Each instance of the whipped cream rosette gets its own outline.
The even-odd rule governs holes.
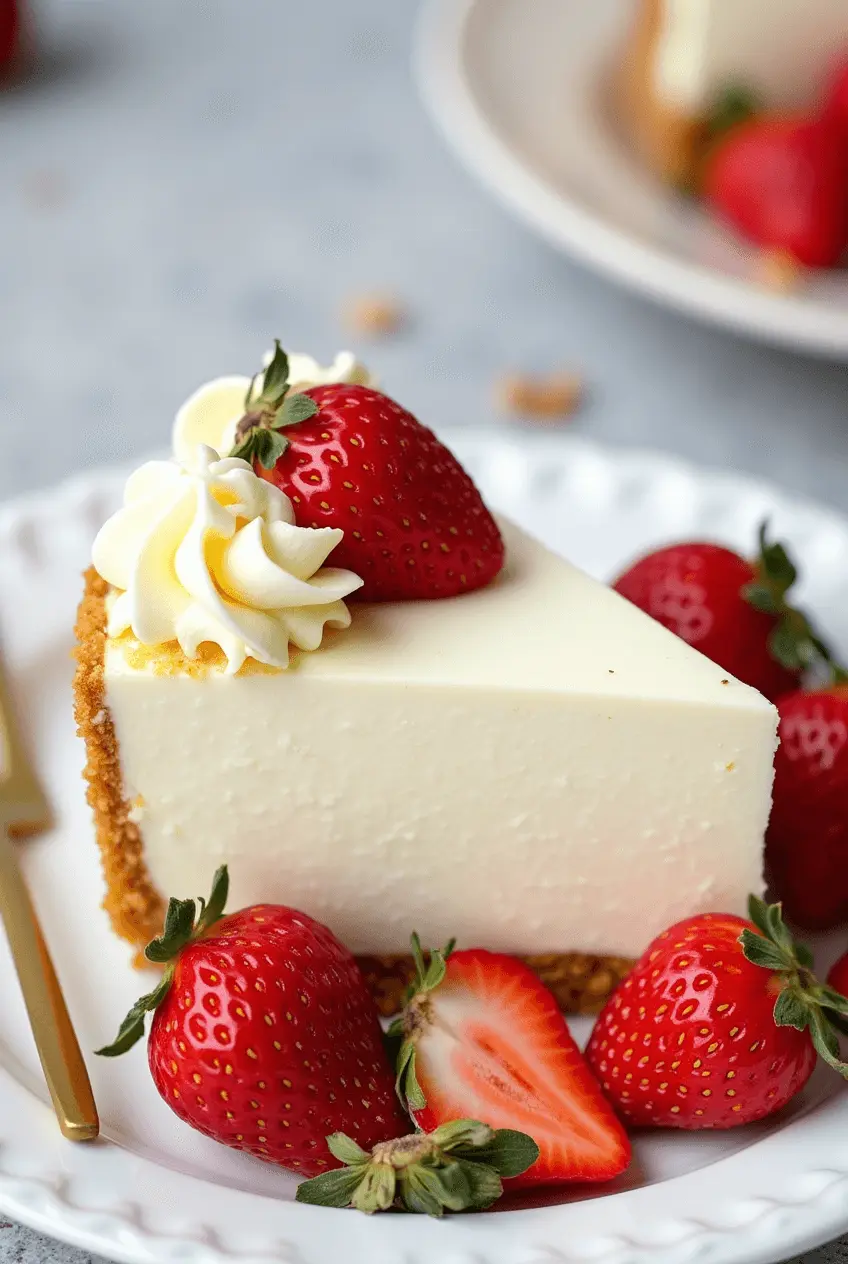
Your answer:
[[[108,634],[115,637],[129,630],[146,646],[176,641],[188,657],[195,658],[202,642],[217,644],[227,657],[227,673],[236,673],[248,656],[277,669],[288,666],[290,643],[305,651],[320,647],[325,627],[345,629],[352,619],[343,600],[363,585],[352,571],[324,566],[343,534],[340,529],[296,527],[291,501],[280,489],[256,476],[248,462],[235,458],[221,459],[215,449],[202,444],[180,462],[152,461],[139,468],[127,481],[123,507],[100,530],[92,550],[95,569],[119,592],[109,609]]]

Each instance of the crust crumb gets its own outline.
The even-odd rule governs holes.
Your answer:
[[[497,383],[496,393],[497,403],[502,411],[527,417],[540,422],[554,422],[566,420],[576,413],[583,401],[585,392],[584,381],[578,373],[560,372],[545,376],[535,377],[523,374],[508,374]]]
[[[118,649],[129,666],[135,671],[142,672],[148,671],[157,677],[182,676],[200,680],[212,674],[224,674],[227,664],[226,656],[220,647],[210,641],[199,644],[196,658],[188,658],[175,640],[152,646],[143,644],[136,639],[130,631],[109,639],[110,645]],[[282,669],[264,664],[249,657],[235,675],[242,676],[261,674],[274,675],[279,673]]]
[[[356,296],[349,298],[342,309],[342,320],[346,328],[354,334],[369,337],[388,337],[398,332],[406,322],[406,315],[399,301],[390,295],[374,293]]]

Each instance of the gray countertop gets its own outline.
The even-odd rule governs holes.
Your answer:
[[[571,265],[506,217],[455,164],[418,104],[408,68],[415,5],[413,0],[102,0],[44,0],[37,7],[41,36],[41,73],[0,95],[0,295],[0,499],[53,482],[86,466],[128,460],[162,443],[174,408],[198,382],[225,371],[248,372],[272,336],[325,357],[352,340],[340,327],[339,310],[347,296],[365,291],[392,290],[410,310],[408,329],[393,341],[355,345],[391,391],[436,427],[503,425],[492,404],[492,383],[504,369],[573,368],[585,377],[590,399],[574,428],[609,443],[665,448],[704,464],[744,469],[843,507],[848,503],[848,369],[743,342],[646,304]],[[1,1264],[82,1264],[90,1258],[13,1226],[0,1225]],[[848,1241],[804,1257],[808,1264],[848,1262]]]

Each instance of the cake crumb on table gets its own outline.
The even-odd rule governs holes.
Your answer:
[[[352,296],[345,301],[342,310],[343,325],[351,332],[362,336],[377,337],[386,337],[398,332],[405,322],[406,318],[402,304],[390,294],[371,293]]]
[[[527,374],[514,373],[505,375],[498,380],[496,388],[496,400],[501,411],[530,418],[542,422],[556,422],[568,419],[580,408],[585,395],[585,388],[582,376],[574,372],[557,372],[547,375],[534,376]]]

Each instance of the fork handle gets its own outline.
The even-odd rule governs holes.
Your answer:
[[[38,1052],[60,1129],[65,1137],[73,1141],[94,1140],[99,1134],[99,1121],[88,1074],[57,976],[20,869],[14,847],[4,824],[0,819],[0,916],[4,924]]]

